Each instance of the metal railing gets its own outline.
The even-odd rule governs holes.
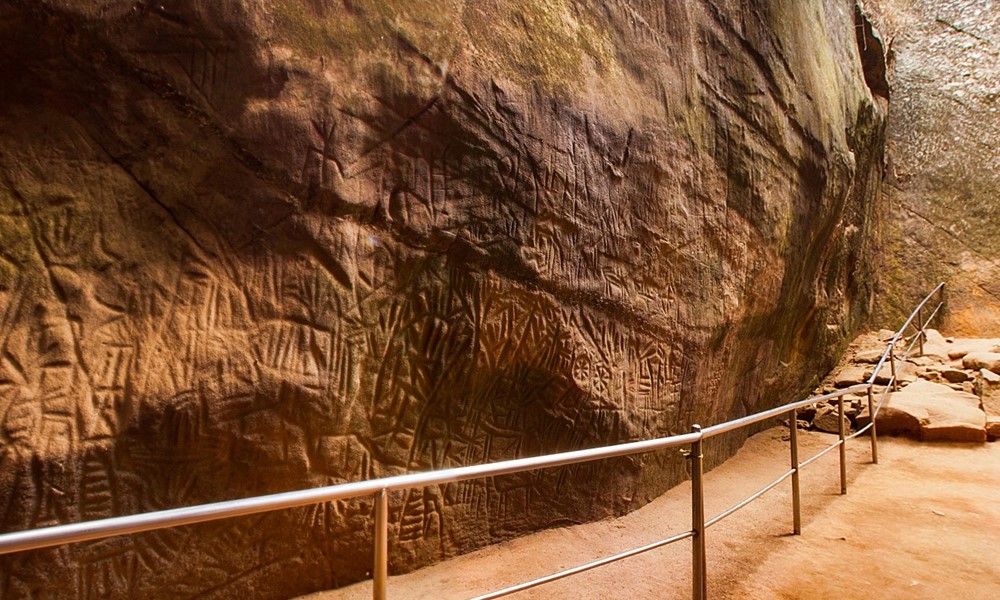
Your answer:
[[[690,538],[692,542],[692,598],[703,600],[707,595],[705,533],[707,529],[746,506],[791,477],[793,528],[795,534],[801,534],[800,469],[839,447],[841,494],[847,493],[846,441],[870,431],[872,462],[878,463],[876,417],[890,390],[898,389],[896,360],[905,361],[916,344],[922,355],[926,327],[943,306],[943,282],[928,294],[889,341],[870,378],[865,382],[830,393],[812,397],[702,429],[699,425],[693,425],[690,433],[654,439],[521,459],[404,475],[106,519],[54,526],[0,535],[0,554],[4,554],[167,528],[364,496],[375,497],[374,535],[373,596],[374,600],[384,600],[387,595],[388,565],[388,495],[390,491],[424,487],[637,454],[663,449],[691,446],[685,454],[691,461],[692,529],[643,546],[549,575],[479,596],[473,600],[487,600],[508,595]],[[709,519],[705,519],[702,445],[705,439],[787,414],[790,431],[790,469],[777,479],[740,502]],[[797,413],[801,408],[836,399],[839,422],[838,441],[801,463],[798,454]],[[866,391],[870,422],[851,435],[846,434],[844,395]],[[874,399],[873,388],[887,360],[892,370],[878,403]],[[916,332],[901,356],[897,358],[896,347],[911,325]],[[935,294],[939,296],[937,305],[927,320],[922,319],[924,308]]]

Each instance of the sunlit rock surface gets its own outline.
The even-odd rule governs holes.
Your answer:
[[[881,8],[885,18],[899,30],[892,38],[891,53],[895,65],[891,70],[892,95],[886,189],[892,202],[892,233],[885,289],[888,293],[879,310],[892,322],[908,312],[911,299],[922,296],[941,280],[948,284],[945,329],[959,336],[1000,336],[1000,134],[1000,4],[973,0],[868,0]]]
[[[0,520],[8,531],[674,434],[790,400],[817,382],[870,308],[886,103],[869,53],[864,74],[852,2],[451,1],[81,2],[7,2],[0,10]],[[372,502],[361,499],[0,558],[0,597],[281,598],[364,579],[370,568]],[[622,513],[645,503],[685,477],[681,456],[673,452],[394,494],[391,499],[391,571],[401,571],[531,530]],[[735,435],[706,445],[711,463],[728,456],[744,439]]]

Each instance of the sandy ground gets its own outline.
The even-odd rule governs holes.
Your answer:
[[[1000,598],[1000,442],[986,445],[923,444],[901,439],[880,438],[880,465],[871,465],[869,439],[862,437],[848,442],[849,494],[840,496],[837,454],[835,450],[802,470],[803,535],[791,536],[790,484],[786,482],[746,508],[709,529],[706,536],[710,598],[908,599],[933,598]],[[389,598],[468,598],[661,539],[690,528],[690,486],[684,483],[643,508],[621,518],[537,533],[390,579]],[[519,599],[690,598],[690,541],[685,541],[510,596]],[[706,512],[710,518],[780,476],[788,467],[787,430],[779,427],[754,436],[735,457],[706,475]],[[310,600],[370,599],[371,581],[306,597]],[[816,432],[800,432],[802,460],[835,440],[835,436]]]

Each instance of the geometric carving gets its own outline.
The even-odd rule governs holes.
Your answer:
[[[282,1],[263,9],[231,3],[110,4],[99,10],[42,0],[42,8],[0,7],[0,69],[13,84],[0,91],[0,458],[0,529],[9,531],[611,444],[677,433],[777,403],[815,375],[847,330],[865,310],[867,282],[850,278],[872,249],[837,232],[876,230],[868,203],[878,190],[854,183],[882,172],[871,138],[882,121],[851,68],[823,74],[793,58],[816,50],[842,66],[853,60],[852,15],[807,4],[781,7],[791,23],[825,22],[831,30],[801,32],[769,16],[769,3],[696,7],[676,19],[656,2],[510,3],[473,10],[446,3],[433,9],[374,2],[364,13],[338,3]],[[369,572],[373,498],[356,499],[0,557],[0,597],[288,596],[360,580]],[[399,572],[540,528],[605,517],[635,508],[686,476],[676,453],[651,455],[390,493],[391,559]],[[735,436],[705,448],[713,461],[733,452],[742,439]]]

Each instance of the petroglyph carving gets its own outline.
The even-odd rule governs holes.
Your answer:
[[[872,214],[852,178],[882,172],[876,151],[882,116],[849,70],[818,78],[794,57],[801,31],[764,27],[770,2],[736,8],[702,1],[679,17],[661,3],[481,3],[462,12],[395,2],[373,3],[370,14],[340,4],[282,0],[264,9],[235,2],[143,4],[107,2],[102,10],[44,0],[45,10],[0,7],[0,67],[16,85],[0,93],[0,528],[7,531],[621,442],[686,431],[692,422],[718,421],[798,388],[839,342],[825,323],[856,322],[866,294],[845,291],[850,270],[869,250],[830,232],[848,221],[868,232]],[[1,558],[0,596],[102,597],[282,597],[359,580],[368,570],[372,501],[362,498]],[[527,531],[630,510],[684,477],[681,462],[658,454],[391,494],[392,569],[401,571]],[[782,8],[796,24],[824,22],[849,33],[807,32],[839,64],[851,64],[853,15],[807,4]],[[523,30],[521,22],[554,28],[550,47]],[[736,438],[709,449],[715,459],[735,450]],[[778,326],[787,321],[809,323],[791,334]]]

